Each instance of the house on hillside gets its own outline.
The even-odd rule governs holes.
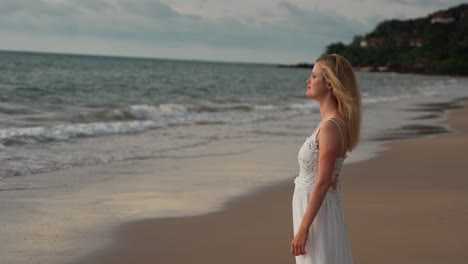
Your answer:
[[[366,47],[375,47],[381,43],[382,41],[382,39],[373,37],[368,37],[370,38],[362,38],[360,42],[360,46],[365,48]]]
[[[440,23],[445,24],[453,22],[455,20],[453,16],[452,16],[448,13],[442,12],[440,12],[433,15],[431,21],[432,24],[436,23]]]

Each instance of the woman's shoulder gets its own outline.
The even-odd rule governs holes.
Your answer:
[[[335,123],[330,119],[324,122],[321,126],[320,133],[318,134],[317,141],[318,144],[323,146],[327,146],[327,148],[336,149],[340,149],[342,148],[341,141],[344,135],[342,134],[346,132],[341,130],[346,129],[343,125],[338,125]]]
[[[335,136],[339,136],[341,137],[339,129],[340,129],[339,125],[335,124],[332,119],[327,119],[321,126],[321,133],[326,135],[328,139],[328,137],[330,137],[334,138]]]

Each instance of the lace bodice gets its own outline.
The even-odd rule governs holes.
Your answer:
[[[315,133],[311,136],[306,138],[305,142],[301,147],[298,154],[298,161],[300,168],[299,176],[295,180],[295,184],[305,188],[311,191],[311,187],[315,182],[317,178],[318,174],[318,159],[319,151],[316,138],[317,135],[320,130],[320,126]],[[341,179],[339,176],[343,162],[347,156],[346,153],[344,157],[339,157],[335,160],[334,171],[333,169],[332,181],[337,181],[337,186],[338,192],[341,188]],[[329,119],[334,122],[339,126],[333,119]],[[341,128],[340,131],[341,134]]]

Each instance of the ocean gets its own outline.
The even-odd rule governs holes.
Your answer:
[[[267,163],[246,168],[234,159],[221,166],[217,161],[226,163],[226,157],[247,156],[253,161],[263,158],[251,154],[271,144],[289,145],[298,150],[303,140],[313,131],[320,118],[318,104],[305,96],[306,82],[311,69],[283,68],[268,64],[248,64],[56,54],[1,51],[0,56],[0,208],[0,263],[50,263],[61,263],[69,257],[90,250],[83,242],[97,230],[133,219],[148,217],[186,216],[219,210],[227,200],[285,179],[293,179],[296,168],[280,163],[268,169]],[[423,108],[435,102],[446,103],[467,95],[468,79],[463,77],[386,73],[365,73],[357,72],[363,103],[363,124],[360,147],[353,152],[348,162],[354,162],[372,157],[382,150],[379,144],[386,140],[423,134],[429,130],[428,134],[450,131],[450,128],[434,128],[432,122],[444,117],[439,108]],[[416,131],[408,129],[403,136],[395,130],[418,124]],[[288,162],[297,158],[289,155]]]
[[[90,153],[80,149],[80,143],[92,138],[98,138],[104,142],[111,138],[152,132],[177,126],[200,126],[212,124],[238,125],[259,123],[269,120],[282,120],[301,115],[317,115],[319,107],[304,96],[304,88],[310,69],[295,69],[279,68],[272,65],[201,62],[149,59],[1,52],[0,85],[1,92],[0,105],[0,178],[48,172],[69,168],[133,159],[157,157],[159,149],[190,147],[197,139],[177,140],[165,137],[160,139],[166,143],[154,140],[152,148],[130,149],[123,145],[94,150]],[[364,105],[374,105],[384,102],[401,100],[413,97],[434,97],[448,89],[459,88],[460,84],[457,78],[410,75],[357,73]],[[200,140],[206,135],[194,135]],[[61,149],[54,150],[58,143]]]

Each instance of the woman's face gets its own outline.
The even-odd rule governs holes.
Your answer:
[[[322,96],[327,93],[327,83],[324,81],[323,76],[323,72],[321,68],[319,67],[317,63],[316,63],[313,68],[310,76],[306,81],[307,85],[306,96],[315,99]]]

